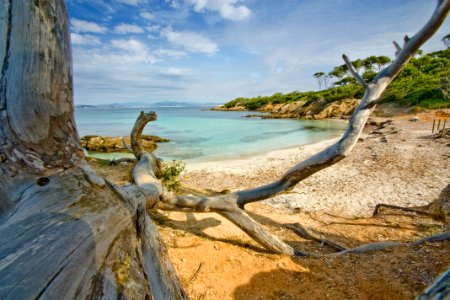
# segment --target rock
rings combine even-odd
[[[289,103],[277,104],[270,103],[265,105],[258,109],[258,111],[271,113],[267,115],[259,116],[264,119],[269,118],[291,118],[314,119],[341,118],[348,118],[359,104],[361,100],[355,99],[349,99],[341,101],[336,101],[329,103],[324,99],[320,99],[311,102],[297,101]],[[239,111],[246,110],[244,106],[239,105],[234,107],[228,108],[221,106],[213,108],[212,110],[235,111]],[[245,117],[253,117],[253,115],[249,115]]]
[[[239,105],[236,106],[227,108],[228,107],[223,106],[219,106],[211,108],[211,110],[216,111],[244,111],[247,109],[243,106]]]
[[[324,108],[314,116],[315,119],[319,119],[334,118],[340,117],[344,115],[351,115],[356,108],[359,104],[360,102],[359,100],[349,99],[350,100],[338,101],[332,102],[328,104],[326,104]]]
[[[416,116],[408,120],[412,122],[417,122],[421,120]]]
[[[101,136],[89,135],[81,138],[81,146],[88,151],[108,153],[113,152],[128,152],[128,150],[123,146],[122,141],[122,137],[113,137]],[[170,140],[150,135],[143,135],[141,142],[144,149],[145,150],[150,152],[155,150],[157,147],[157,143],[166,142]],[[130,145],[130,138],[125,136],[125,141]]]

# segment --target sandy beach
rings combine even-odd
[[[445,119],[434,113],[422,113],[417,115],[417,121],[412,121],[413,116],[386,118],[372,117],[360,140],[349,157],[333,166],[313,175],[297,185],[290,193],[274,197],[264,202],[278,208],[305,212],[320,211],[352,217],[371,215],[376,204],[381,203],[412,207],[426,205],[435,200],[450,181],[450,150],[448,139],[434,139],[431,131],[433,119]],[[187,163],[186,171],[182,174],[183,184],[192,188],[220,191],[227,189],[232,191],[253,187],[271,182],[298,163],[335,142],[337,138],[309,145],[264,153],[254,156],[208,162]]]
[[[409,206],[425,205],[437,199],[450,180],[450,148],[448,139],[434,139],[431,131],[433,119],[439,117],[434,113],[418,114],[418,122],[409,121],[415,116],[395,117],[390,119],[372,117],[361,139],[349,157],[299,183],[293,191],[265,201],[246,205],[247,212],[266,228],[297,249],[313,253],[329,253],[333,250],[323,244],[306,239],[285,228],[285,224],[300,223],[321,235],[348,247],[355,247],[364,243],[391,241],[411,242],[438,232],[448,231],[448,225],[431,217],[392,210],[385,210],[375,217],[363,218],[371,215],[376,204],[381,203]],[[407,245],[386,251],[320,259],[312,258],[299,259],[269,253],[228,220],[216,213],[194,213],[153,211],[151,215],[167,247],[172,262],[191,299],[412,299],[449,265],[449,241],[418,246]],[[219,191],[244,189],[271,182],[302,160],[333,143],[335,139],[314,144],[232,159],[189,163],[182,175],[182,184],[188,188]],[[98,173],[118,183],[131,183],[130,164],[120,164],[112,166],[94,166]]]

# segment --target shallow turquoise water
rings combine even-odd
[[[170,139],[172,142],[159,144],[156,154],[166,160],[211,160],[222,157],[235,157],[308,144],[331,138],[340,135],[345,127],[345,122],[334,120],[313,121],[303,120],[244,118],[249,112],[233,112],[211,111],[206,109],[170,107],[171,108],[154,108],[158,115],[158,120],[147,125],[144,131],[145,134],[151,134]],[[90,108],[76,109],[75,116],[80,136],[89,135],[120,136],[129,135],[132,127],[141,110],[140,108],[97,108]],[[112,157],[108,153],[105,157]]]

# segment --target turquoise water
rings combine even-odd
[[[158,120],[147,125],[143,134],[151,134],[170,139],[170,143],[160,143],[155,154],[166,160],[212,160],[223,157],[235,157],[308,144],[331,138],[340,135],[345,127],[345,123],[337,120],[323,120],[318,121],[278,119],[244,118],[250,112],[233,112],[211,111],[206,109],[194,108],[167,107],[150,109],[157,112]],[[89,135],[120,136],[129,135],[136,119],[142,109],[138,108],[77,108],[75,112],[76,122],[80,136]],[[111,157],[111,153],[106,156]]]

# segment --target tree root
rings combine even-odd
[[[145,206],[140,204],[137,209],[137,224],[138,234],[141,241],[142,250],[144,261],[144,269],[150,281],[152,293],[154,299],[189,299],[181,284],[172,265],[165,246],[160,236],[156,227],[147,214]]]
[[[292,224],[284,224],[284,226],[295,231],[298,234],[303,237],[307,239],[314,240],[327,245],[338,251],[343,251],[347,250],[347,248],[337,243],[324,238],[323,237],[316,234],[299,223],[296,223]]]
[[[394,205],[384,204],[377,204],[375,207],[373,214],[374,217],[380,214],[380,209],[382,208],[386,208],[399,210],[407,212],[415,213],[421,215],[432,216],[432,214],[428,212],[413,208],[403,207]]]
[[[393,247],[401,245],[406,245],[410,244],[415,246],[438,241],[450,240],[450,232],[446,232],[437,234],[420,240],[412,243],[390,242],[378,242],[363,244],[354,248],[349,249],[343,246],[336,242],[325,239],[298,223],[292,224],[285,224],[284,226],[295,231],[298,234],[308,239],[317,241],[321,243],[325,244],[339,251],[331,254],[321,255],[305,253],[304,252],[305,256],[314,256],[318,257],[323,256],[341,256],[346,254],[355,253],[359,254],[383,250]]]

